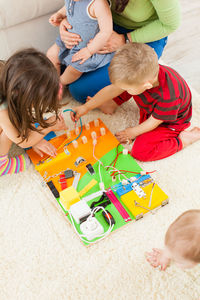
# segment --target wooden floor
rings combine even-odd
[[[168,43],[163,54],[162,58],[164,62],[171,66],[179,72],[189,84],[197,90],[200,95],[200,4],[199,0],[180,0],[182,12],[182,21],[181,25],[176,32],[172,33],[169,37]]]

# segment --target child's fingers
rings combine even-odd
[[[155,262],[147,258],[148,259],[146,259],[151,266],[155,268],[158,267],[158,264]]]
[[[45,149],[47,154],[51,156],[56,156],[57,154],[56,149],[52,144],[48,142],[48,145],[47,143]]]
[[[38,150],[40,149],[35,149],[33,146],[33,150],[41,157],[43,157],[43,155],[42,151]]]
[[[161,250],[157,248],[152,248],[153,252],[157,254],[160,254],[161,252]]]
[[[72,121],[75,122],[75,116],[74,112],[70,112],[70,116]]]
[[[75,111],[76,112],[71,112],[71,118],[73,122],[77,122],[78,121],[80,117],[79,113]]]
[[[82,57],[80,53],[78,52],[72,56],[72,62],[75,62],[81,59]]]
[[[79,64],[83,64],[87,59],[85,58],[81,60]]]
[[[151,252],[145,252],[145,256],[148,257],[153,255],[153,253]]]
[[[149,261],[156,263],[157,262],[157,258],[153,256],[150,254],[147,256],[146,255],[146,259]]]
[[[59,120],[62,121],[64,120],[64,117],[62,112],[61,111],[58,115]]]
[[[162,265],[161,263],[160,267],[161,265],[161,271],[165,271],[167,269],[167,265]]]

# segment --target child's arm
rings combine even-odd
[[[99,31],[91,42],[86,47],[82,49],[73,56],[72,62],[76,61],[81,60],[81,64],[82,63],[90,57],[95,53],[96,53],[101,49],[102,49],[110,37],[112,33],[113,29],[112,22],[112,17],[110,8],[108,4],[107,0],[96,0],[92,5],[91,9],[95,17],[97,18],[99,26]]]
[[[164,121],[156,119],[152,116],[150,116],[147,120],[142,123],[138,125],[133,127],[127,128],[124,130],[117,133],[116,132],[116,136],[120,142],[127,142],[127,140],[132,140],[136,138],[138,136],[144,133],[151,131],[159,126]]]
[[[162,123],[164,122],[161,120],[156,119],[152,116],[150,116],[147,120],[140,124],[134,127],[135,135],[136,136],[143,134],[143,133],[151,131],[156,128]]]
[[[73,108],[74,112],[75,110],[76,115],[73,114],[75,113],[71,113],[71,117],[73,121],[77,120],[82,116],[86,114],[90,111],[96,108],[97,108],[106,102],[113,99],[113,98],[118,96],[119,95],[125,91],[121,89],[112,84],[108,86],[107,86],[99,91],[98,93],[87,102],[83,105]]]
[[[44,138],[44,136],[53,130],[57,131],[61,130],[66,129],[66,125],[65,125],[63,117],[59,117],[59,118],[54,125],[47,128],[41,128],[40,125],[37,129],[41,130],[41,132],[34,131],[30,131],[30,133],[28,139],[22,142],[21,143],[22,139],[18,137],[18,133],[10,121],[8,114],[8,113],[5,109],[4,113],[2,110],[1,117],[0,126],[4,132],[7,137],[13,142],[17,144],[19,144],[20,147],[25,148],[31,147],[35,145]],[[55,117],[52,117],[48,119],[51,124],[55,119]]]
[[[92,41],[91,41],[87,47],[92,54],[96,53],[99,50],[104,46],[112,34],[113,28],[112,16],[110,8],[107,0],[95,0],[93,4],[94,13],[96,18],[97,18],[99,26],[99,31]]]
[[[49,19],[49,23],[54,26],[59,26],[61,22],[65,17],[66,19],[66,8],[64,5],[62,8],[52,15]]]

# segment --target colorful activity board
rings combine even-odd
[[[149,172],[144,172],[134,159],[122,145],[118,141],[101,120],[97,119],[80,127],[76,127],[74,130],[55,138],[50,141],[57,149],[57,156],[53,158],[46,155],[42,158],[31,149],[27,152],[33,163],[45,182],[49,187],[66,216],[72,224],[74,229],[85,245],[91,244],[109,235],[109,233],[122,227],[128,223],[142,218],[145,214],[150,213],[154,214],[155,210],[167,204],[168,202],[168,197],[156,183]],[[82,131],[81,137],[75,140],[80,133]]]

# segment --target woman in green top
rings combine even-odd
[[[107,53],[115,51],[121,46],[127,42],[136,42],[145,43],[153,47],[159,59],[167,42],[167,36],[171,33],[176,30],[180,23],[180,11],[179,0],[111,0],[111,7],[113,19],[113,32],[111,37],[107,44],[99,53]],[[80,102],[84,102],[88,96],[93,96],[102,88],[110,84],[108,73],[108,65],[105,66],[94,71],[83,74],[80,79],[70,85],[70,91],[73,97]],[[75,33],[71,33],[66,30],[71,27],[64,15],[63,17],[59,16],[58,23],[60,26],[60,33],[62,41],[64,42],[67,48],[71,48],[81,40],[81,37]]]

